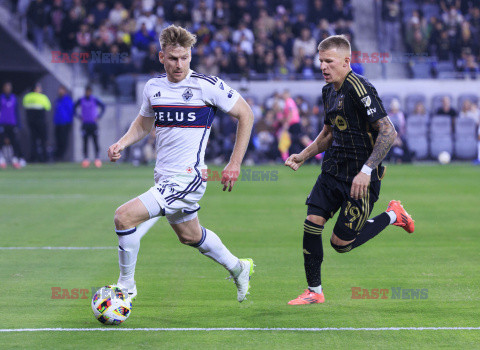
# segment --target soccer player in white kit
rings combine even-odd
[[[214,115],[218,108],[237,119],[238,125],[235,145],[229,162],[222,173],[223,190],[231,191],[238,176],[243,158],[248,145],[253,123],[253,113],[243,98],[219,78],[200,74],[190,70],[191,50],[196,41],[196,37],[182,27],[171,25],[162,31],[160,38],[161,50],[158,57],[167,72],[146,82],[143,94],[143,101],[139,114],[123,137],[108,148],[108,156],[113,163],[120,158],[122,150],[147,136],[155,124],[156,131],[156,149],[157,157],[154,175],[155,185],[146,192],[124,204],[116,210],[114,219],[116,232],[119,240],[119,261],[120,273],[117,285],[127,290],[133,299],[137,293],[134,274],[141,238],[160,216],[165,216],[181,242],[196,248],[203,254],[218,262],[228,270],[237,287],[237,299],[240,303],[246,298],[254,265],[252,259],[239,259],[230,252],[214,232],[201,226],[196,212],[201,208],[198,204],[206,189],[206,166],[204,162],[204,155]]]

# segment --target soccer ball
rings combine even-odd
[[[125,292],[116,285],[108,285],[99,289],[94,295],[91,302],[92,309],[95,316],[101,323],[108,325],[117,325],[125,321],[130,315],[132,307],[132,302],[130,297],[126,291]]]
[[[451,159],[451,155],[447,151],[443,151],[439,153],[438,158],[439,163],[443,164],[447,164],[450,163]]]

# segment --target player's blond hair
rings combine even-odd
[[[318,46],[318,50],[321,51],[327,51],[335,48],[340,49],[346,51],[351,55],[351,45],[349,41],[345,35],[332,35],[334,36],[330,36],[322,41]]]
[[[162,31],[159,39],[160,43],[162,49],[164,49],[168,46],[180,46],[186,48],[190,48],[194,46],[197,40],[196,35],[192,34],[187,30],[182,27],[174,25],[170,25]]]

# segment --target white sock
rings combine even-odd
[[[152,226],[158,221],[159,217],[155,217],[146,221],[138,226],[139,227],[126,230],[115,230],[118,235],[119,243],[118,253],[119,257],[119,263],[120,273],[118,281],[119,284],[126,288],[133,288],[134,284],[134,276],[137,257],[139,251],[141,238],[145,235]]]
[[[480,140],[477,144],[477,159],[480,160]]]
[[[394,211],[392,210],[385,212],[389,215],[390,219],[390,225],[394,223],[397,219],[397,217]]]
[[[242,267],[238,258],[231,253],[225,246],[217,235],[212,231],[208,229],[202,227],[202,238],[198,244],[193,246],[196,248],[203,254],[209,257],[226,268],[233,276],[237,276],[240,272]]]
[[[320,294],[322,293],[322,286],[320,285],[316,287],[309,287],[307,288],[314,292]]]

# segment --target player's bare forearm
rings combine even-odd
[[[150,133],[154,123],[154,118],[145,117],[139,114],[136,119],[132,123],[128,130],[125,134],[118,142],[125,148],[141,140]]]
[[[240,167],[247,149],[249,142],[254,120],[253,113],[250,107],[242,97],[240,97],[228,114],[237,119],[238,119],[238,123],[235,143],[229,163],[227,164],[222,173],[222,178],[221,182],[223,185],[223,192],[228,188],[229,193],[231,191],[240,174]]]
[[[390,120],[388,116],[380,119],[373,123],[372,126],[378,131],[378,135],[371,154],[366,163],[364,164],[372,169],[376,168],[383,160],[387,154],[396,138],[397,134],[393,125]]]
[[[314,141],[300,153],[301,158],[305,160],[315,156],[320,153],[324,152],[331,146],[333,138],[332,129],[329,125],[324,125],[324,127],[320,133]]]
[[[253,113],[250,107],[245,101],[241,96],[232,109],[228,114],[237,119],[238,119],[238,123],[236,135],[236,139],[235,144],[230,159],[230,163],[241,164],[249,143],[250,138],[253,125],[254,119]]]

